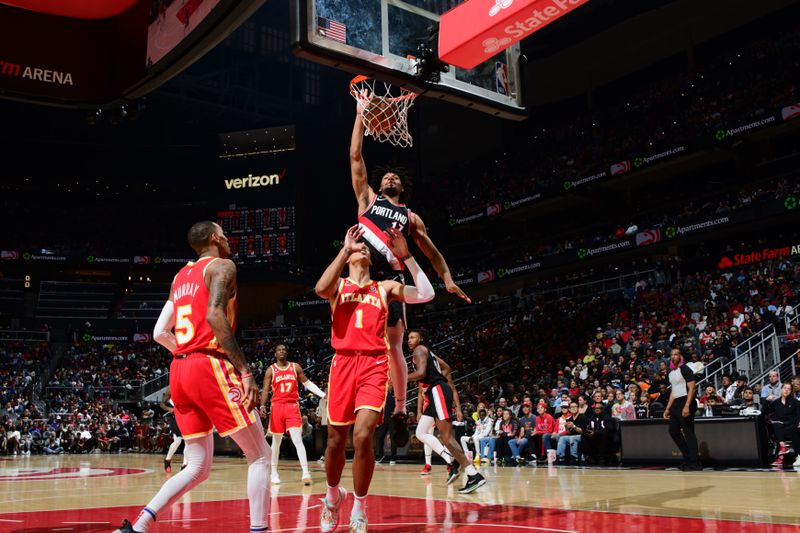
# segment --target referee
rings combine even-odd
[[[679,468],[684,471],[702,471],[698,455],[698,445],[694,430],[694,421],[696,390],[696,379],[693,371],[686,365],[680,349],[672,349],[670,355],[670,367],[669,380],[671,384],[671,394],[664,415],[669,421],[669,433],[683,455],[683,462]]]

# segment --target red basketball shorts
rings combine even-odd
[[[298,403],[294,402],[273,402],[270,409],[269,432],[276,435],[281,435],[292,428],[302,428],[302,422]]]
[[[337,352],[332,360],[329,378],[329,389],[327,398],[328,420],[331,425],[351,425],[355,423],[356,412],[361,409],[368,409],[383,414],[388,386],[388,356],[384,353],[379,355],[356,352]]]
[[[239,374],[228,360],[201,353],[194,353],[182,358],[173,358],[170,369],[170,390],[175,409],[174,415],[184,439],[203,436],[211,433],[214,427],[222,437],[254,424],[258,419],[258,413],[243,406],[244,396],[243,386]]]

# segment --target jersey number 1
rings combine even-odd
[[[356,318],[354,326],[359,329],[363,329],[363,310],[357,308],[356,313]]]

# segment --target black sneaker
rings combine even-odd
[[[397,447],[400,448],[404,447],[409,442],[410,436],[407,425],[407,414],[400,412],[392,415],[392,437]]]
[[[689,463],[687,466],[687,470],[690,471],[701,471],[703,470],[703,466],[699,463]]]
[[[471,476],[468,476],[466,484],[458,491],[461,494],[469,494],[473,492],[486,483],[485,478],[479,473]]]
[[[448,472],[447,485],[451,484],[460,476],[461,472],[460,464],[454,461],[454,462],[448,465],[447,468]]]
[[[138,533],[133,528],[132,524],[126,519],[125,519],[120,527],[113,532],[114,533]]]

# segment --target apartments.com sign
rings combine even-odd
[[[285,169],[278,174],[265,175],[255,176],[251,174],[244,178],[225,179],[224,183],[227,190],[238,189],[248,189],[264,187],[276,186],[280,184],[285,175]]]

